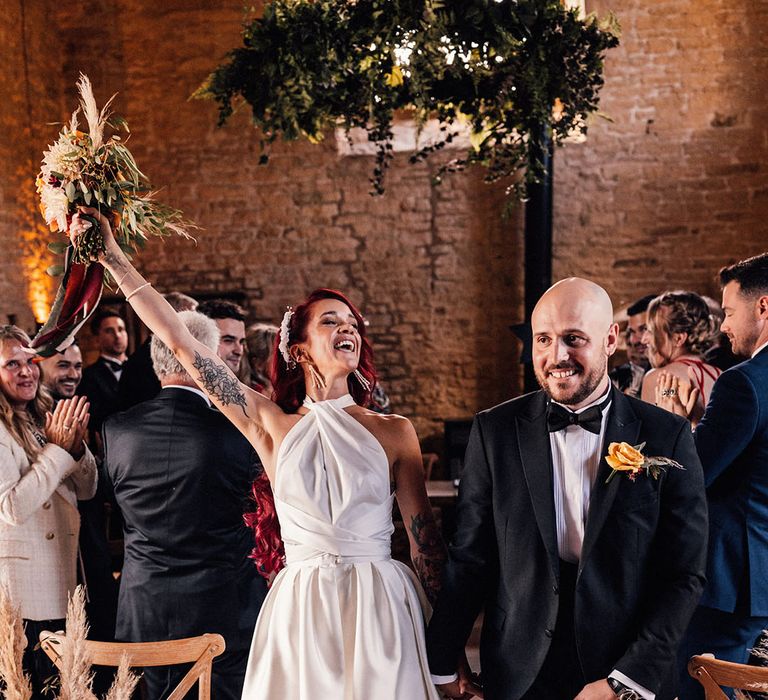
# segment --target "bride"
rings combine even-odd
[[[275,403],[242,384],[214,352],[193,339],[168,303],[135,270],[115,242],[108,220],[94,209],[81,210],[99,219],[107,250],[98,260],[108,269],[141,319],[171,350],[208,396],[248,439],[257,451],[273,489],[285,550],[285,567],[275,578],[255,628],[243,698],[283,697],[289,700],[314,700],[320,697],[350,700],[437,699],[437,693],[430,679],[424,643],[424,615],[437,590],[445,553],[426,494],[419,444],[413,425],[404,417],[380,415],[364,408],[375,380],[371,349],[360,312],[339,292],[319,289],[283,319],[276,361]],[[391,512],[395,496],[409,535],[412,558],[421,586],[408,567],[390,558]],[[73,244],[91,224],[76,214],[69,229]]]

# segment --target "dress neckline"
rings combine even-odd
[[[336,408],[343,409],[356,404],[354,398],[348,393],[338,397],[339,398],[316,401],[307,395],[304,399],[303,406],[310,410],[318,406],[331,406]]]

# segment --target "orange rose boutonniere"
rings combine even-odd
[[[656,480],[669,467],[684,469],[682,465],[671,459],[664,457],[648,457],[642,453],[645,443],[633,447],[625,442],[618,443],[614,442],[609,445],[606,461],[613,470],[606,480],[607,484],[619,472],[625,472],[630,480],[634,481],[639,473],[643,472]]]

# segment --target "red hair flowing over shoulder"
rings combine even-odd
[[[284,546],[281,537],[280,527],[276,512],[273,493],[266,473],[262,472],[254,481],[252,485],[252,496],[256,506],[254,511],[243,515],[246,526],[252,529],[254,534],[254,546],[249,557],[253,559],[260,574],[268,581],[284,567]]]
[[[312,292],[303,303],[296,307],[291,318],[287,343],[288,347],[307,340],[307,328],[311,315],[311,307],[315,302],[326,299],[335,299],[345,304],[356,319],[361,340],[360,360],[357,368],[370,385],[367,390],[353,374],[347,380],[350,393],[358,405],[367,406],[370,400],[370,395],[376,384],[377,377],[373,362],[373,351],[367,336],[364,318],[359,311],[344,294],[336,290],[321,288]],[[303,370],[300,366],[288,367],[279,349],[281,338],[279,334],[273,351],[271,373],[274,390],[272,398],[286,413],[295,413],[301,405],[306,395]]]
[[[274,497],[267,475],[263,472],[252,484],[252,494],[256,510],[244,515],[245,524],[254,531],[255,544],[250,556],[255,562],[260,574],[268,580],[283,568],[285,554],[275,507]],[[367,389],[353,374],[348,377],[348,389],[357,404],[365,406],[369,403],[371,393],[376,384],[377,377],[373,363],[373,351],[366,333],[365,321],[357,308],[339,291],[328,289],[317,289],[301,304],[297,306],[290,320],[288,346],[305,341],[312,306],[315,302],[325,299],[335,299],[345,304],[356,319],[361,340],[360,360],[357,368],[370,385]],[[272,398],[286,413],[295,413],[301,405],[306,395],[303,370],[300,366],[288,367],[279,349],[281,337],[276,338],[272,357],[271,380],[274,388]]]

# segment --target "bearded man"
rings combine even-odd
[[[479,610],[486,609],[480,650],[485,699],[498,700],[611,700],[617,697],[671,700],[675,695],[675,652],[702,590],[706,550],[707,517],[702,472],[688,424],[679,417],[622,394],[611,386],[606,368],[619,340],[610,300],[604,289],[586,279],[571,278],[557,283],[543,295],[532,314],[533,362],[541,389],[477,414],[468,446],[457,509],[457,526],[441,591],[427,634],[430,667],[439,688],[452,698],[474,689],[459,661]],[[610,442],[642,447],[643,455],[673,459],[684,468],[670,466],[655,478],[645,471],[614,473],[606,458]]]

